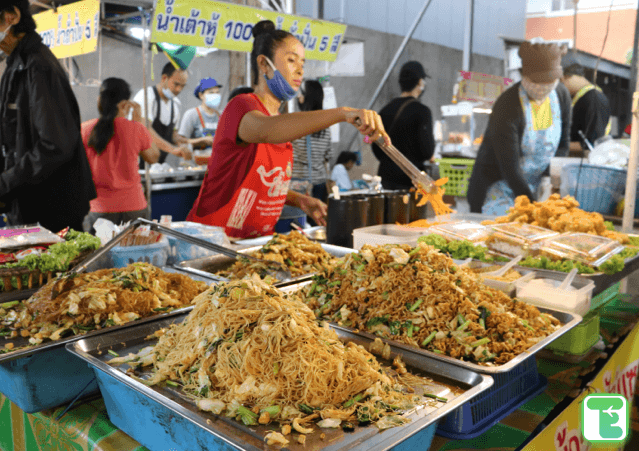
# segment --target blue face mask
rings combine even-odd
[[[274,65],[268,57],[265,58],[274,71],[273,77],[269,80],[265,73],[264,77],[267,84],[267,86],[275,97],[282,101],[288,101],[292,99],[297,95],[297,91],[291,86],[280,72],[276,69]]]
[[[210,94],[205,94],[205,105],[210,108],[215,109],[220,105],[221,101],[221,95],[218,93],[208,93]]]
[[[174,93],[167,88],[163,88],[162,93],[163,91],[164,96],[169,100],[171,100],[176,97]]]

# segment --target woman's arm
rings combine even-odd
[[[150,147],[140,152],[140,156],[142,157],[144,161],[151,164],[155,163],[159,161],[160,152],[155,143],[151,143]]]
[[[358,118],[362,124],[356,127],[362,134],[369,135],[375,140],[382,136],[390,143],[388,136],[385,131],[380,117],[374,111],[354,109],[347,107],[333,109],[293,113],[274,116],[269,116],[259,111],[253,110],[245,114],[239,124],[238,133],[239,140],[246,143],[282,143],[289,142],[307,135],[329,127],[340,122],[348,122],[354,125]]]
[[[320,200],[312,197],[289,190],[287,194],[286,204],[292,206],[299,208],[312,218],[318,225],[326,226],[327,205]]]

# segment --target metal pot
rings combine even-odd
[[[328,200],[328,212],[326,232],[326,243],[351,248],[353,247],[353,238],[352,233],[354,229],[367,226],[368,224],[368,216],[369,202],[366,197],[354,196],[346,196],[342,197],[338,200],[331,196]]]

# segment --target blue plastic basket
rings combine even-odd
[[[482,434],[502,419],[521,406],[544,391],[547,385],[547,379],[539,374],[534,356],[527,359],[510,371],[505,373],[491,375],[494,380],[493,387],[456,409],[441,420],[437,430],[437,434],[452,439],[468,439],[476,437]]]
[[[150,263],[156,266],[163,266],[167,264],[170,249],[168,240],[165,238],[156,243],[146,245],[130,246],[116,246],[110,250],[110,256],[112,263],[112,267],[119,268],[125,267],[132,263],[139,262],[145,262]]]
[[[581,209],[591,212],[597,212],[608,215],[613,214],[616,206],[625,193],[626,171],[614,168],[587,164],[569,164],[562,167],[562,182],[561,192],[562,196],[569,195],[574,196],[579,203]]]
[[[98,391],[98,386],[92,369],[82,360],[66,351],[65,347],[61,347],[6,362],[0,363],[0,391],[23,411],[27,413],[32,413],[55,407],[70,402],[79,394],[87,395]]]
[[[151,450],[214,450],[218,451],[237,450],[232,446],[181,416],[176,415],[169,409],[158,402],[142,394],[104,372],[94,367],[95,374],[101,391],[110,421],[117,427],[144,446]],[[436,422],[391,449],[398,451],[410,451],[420,449],[427,450],[431,445],[437,426]],[[251,431],[247,429],[247,437],[252,436]]]

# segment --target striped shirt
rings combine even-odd
[[[317,184],[325,182],[328,177],[325,167],[324,161],[331,159],[331,136],[329,128],[319,131],[319,136],[310,135],[311,145],[311,152],[312,184]],[[305,137],[292,141],[294,152],[294,162],[292,174],[292,178],[299,179],[308,180],[308,161],[306,145],[307,141]]]

